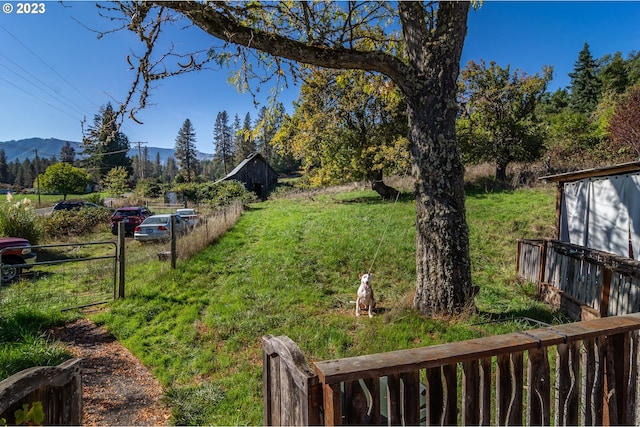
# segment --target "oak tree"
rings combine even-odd
[[[408,151],[406,106],[396,87],[385,76],[356,70],[332,70],[315,68],[311,70],[305,80],[292,117],[286,121],[277,136],[275,143],[286,148],[303,160],[307,172],[312,171],[312,182],[323,185],[365,180],[385,199],[395,199],[398,191],[384,183],[383,176],[393,174],[406,175],[410,169],[410,156]]]
[[[467,29],[468,2],[305,2],[283,1],[263,3],[255,2],[229,2],[150,1],[116,4],[117,12],[125,14],[122,25],[136,32],[146,49],[128,59],[137,71],[133,87],[123,106],[135,117],[135,111],[127,104],[137,99],[138,108],[146,107],[148,90],[157,79],[198,69],[230,64],[238,58],[242,60],[236,83],[245,90],[257,70],[267,70],[276,81],[284,79],[288,72],[296,73],[299,64],[338,69],[357,69],[381,73],[393,81],[405,98],[410,125],[409,136],[417,206],[416,271],[417,275],[414,308],[425,314],[454,314],[473,302],[467,222],[464,203],[463,168],[455,138],[456,94],[461,52]],[[213,37],[211,46],[188,53],[177,52],[174,45],[159,53],[154,50],[168,46],[157,42],[164,25],[175,23],[183,27],[185,23],[180,16]],[[260,60],[264,67],[250,66]]]
[[[93,182],[92,175],[84,169],[72,166],[69,162],[59,162],[48,167],[43,174],[39,176],[39,181],[40,185],[45,191],[63,194],[63,200],[66,200],[67,194],[77,194],[86,192],[87,186]]]
[[[470,61],[462,73],[460,84],[460,97],[462,108],[462,115],[458,122],[458,137],[464,157],[470,162],[493,162],[496,167],[496,180],[505,182],[507,166],[513,161],[533,161],[538,159],[543,149],[544,134],[543,123],[536,115],[537,107],[545,92],[548,83],[551,79],[552,71],[551,67],[545,67],[542,74],[529,75],[519,70],[511,71],[509,64],[504,69],[494,62],[487,65],[482,61],[476,62]]]

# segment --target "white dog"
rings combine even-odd
[[[356,309],[356,316],[360,316],[360,309],[367,309],[369,317],[373,317],[372,310],[375,305],[375,301],[373,291],[370,285],[371,274],[364,274],[360,276],[361,282],[357,292]]]

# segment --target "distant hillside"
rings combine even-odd
[[[16,159],[21,162],[28,158],[32,160],[35,156],[36,149],[39,157],[43,158],[60,157],[60,151],[67,141],[61,140],[54,138],[45,139],[41,138],[30,138],[28,139],[16,140],[0,142],[0,149],[4,150],[8,163],[13,163]],[[153,162],[156,157],[156,153],[159,153],[161,163],[166,164],[167,159],[174,156],[174,150],[170,149],[153,147],[147,147],[149,160]],[[77,156],[80,157],[80,151],[79,142],[69,141],[71,145],[76,151]],[[199,153],[199,159],[203,160],[212,158],[212,154]],[[130,157],[138,154],[137,147],[130,149],[129,154]]]

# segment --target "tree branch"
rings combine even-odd
[[[375,71],[388,75],[398,86],[403,86],[403,81],[409,69],[403,62],[393,56],[380,51],[361,51],[339,47],[320,46],[301,42],[292,38],[273,33],[243,24],[226,13],[223,8],[217,9],[218,4],[183,1],[168,2],[156,0],[152,2],[159,6],[171,9],[184,15],[200,28],[209,34],[225,41],[265,52],[271,55],[282,57],[294,61],[317,66],[339,69],[361,69],[367,71]]]

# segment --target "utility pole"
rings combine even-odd
[[[38,208],[42,207],[41,206],[40,188],[39,179],[39,165],[38,150],[34,148],[35,156],[34,162],[35,164],[36,178],[36,182],[38,201]]]
[[[138,141],[136,143],[138,147],[138,156],[139,162],[138,160],[139,168],[139,175],[141,180],[144,179],[144,172],[147,161],[146,155],[144,159],[143,159],[142,155],[141,146],[142,142]],[[145,145],[148,142],[144,142]]]

